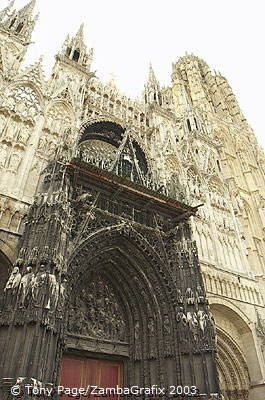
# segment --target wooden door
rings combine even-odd
[[[116,388],[117,385],[121,387],[123,383],[123,363],[119,361],[113,361],[101,359],[94,359],[71,356],[65,356],[62,361],[61,368],[61,372],[60,385],[70,389],[77,388],[87,388],[88,385],[95,386],[99,388]],[[91,398],[98,399],[102,398],[116,400],[120,396],[116,396],[112,395],[104,397],[95,397],[91,395]],[[68,400],[69,396],[66,394],[61,397],[62,400]],[[80,398],[82,398],[81,394]]]

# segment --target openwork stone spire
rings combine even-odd
[[[159,83],[156,77],[151,62],[149,66],[149,71],[148,80],[145,86],[144,94],[145,102],[150,104],[155,103],[159,104],[157,105],[162,105],[162,99],[160,87]]]
[[[75,36],[71,37],[68,35],[63,45],[62,49],[61,54],[70,60],[78,65],[83,67],[88,70],[90,70],[90,66],[92,62],[93,54],[93,50],[92,48],[88,50],[84,40],[84,24],[82,23]]]
[[[12,0],[7,7],[4,8],[0,13],[0,22],[2,22],[5,18],[9,16],[12,9],[14,5],[15,1],[16,0]]]
[[[14,1],[11,2],[9,6],[4,9],[0,15],[0,19],[1,23],[3,29],[8,32],[17,37],[22,43],[27,43],[31,40],[31,36],[37,20],[38,15],[34,16],[33,15],[34,8],[36,4],[36,0],[32,0],[21,9],[19,10],[14,10],[12,13],[11,10],[14,5]]]

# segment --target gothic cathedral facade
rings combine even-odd
[[[97,79],[91,67],[94,52],[85,45],[82,25],[74,37],[68,36],[56,57],[51,76],[47,81],[43,73],[41,59],[26,68],[22,66],[36,21],[33,0],[19,10],[13,10],[14,0],[0,14],[0,347],[2,356],[0,362],[1,398],[7,398],[11,386],[15,384],[25,390],[26,383],[82,385],[84,376],[100,385],[116,384],[141,387],[181,385],[194,399],[264,400],[265,392],[265,156],[244,116],[226,79],[210,70],[204,61],[193,55],[182,56],[172,67],[172,83],[170,87],[161,87],[151,66],[141,101],[133,100],[120,93],[113,80],[104,85]]]

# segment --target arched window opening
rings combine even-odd
[[[78,61],[80,57],[80,52],[77,48],[75,51],[74,49],[73,58],[72,56],[73,61],[78,62]]]
[[[87,140],[95,139],[104,141],[113,145],[118,148],[121,143],[124,133],[124,128],[117,124],[109,121],[102,121],[100,122],[96,122],[86,127],[86,128],[80,140],[80,143]]]
[[[148,172],[148,169],[147,162],[145,154],[139,145],[134,139],[133,141],[133,146],[135,150],[135,152],[138,162],[138,164],[140,168],[144,175]]]
[[[157,99],[156,94],[156,93],[154,93],[154,101],[156,101],[156,97]]]
[[[14,24],[16,22],[16,18],[14,18],[11,22],[9,28],[11,28]]]
[[[194,116],[194,120],[197,131],[198,130],[198,126],[196,118]]]
[[[217,160],[217,166],[220,173],[221,171],[221,169],[219,160]]]
[[[19,33],[22,31],[24,25],[21,21],[21,24],[20,22],[16,29],[16,32]]]
[[[191,132],[191,126],[190,121],[191,120],[187,119],[187,124],[189,132]]]

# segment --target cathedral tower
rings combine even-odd
[[[7,75],[16,73],[21,65],[28,47],[31,41],[31,36],[38,17],[33,15],[36,0],[32,0],[20,10],[12,10],[15,2],[11,1],[9,5],[0,13],[0,36],[1,44],[0,65],[0,69]]]

